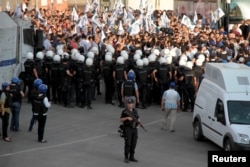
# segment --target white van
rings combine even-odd
[[[205,69],[205,77],[202,81],[197,94],[194,108],[192,124],[193,124],[193,135],[195,140],[201,140],[205,137],[218,145],[227,151],[234,150],[250,150],[250,68],[244,64],[228,63],[207,63]]]

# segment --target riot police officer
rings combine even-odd
[[[124,63],[124,58],[121,56],[119,56],[116,61],[116,65],[114,67],[113,73],[113,77],[115,81],[116,89],[118,97],[119,103],[119,107],[124,107],[124,105],[122,101],[121,91],[122,83],[124,82],[125,78],[126,69]]]
[[[47,71],[45,75],[46,75],[45,85],[46,84],[48,86],[47,97],[49,100],[50,102],[50,83],[51,75],[50,77],[51,71],[51,69],[53,61],[54,52],[50,50],[48,50],[45,55],[44,63],[44,67],[46,67]]]
[[[54,103],[57,104],[59,102],[61,102],[61,98],[59,93],[60,77],[60,73],[59,69],[61,64],[61,57],[59,55],[55,55],[53,58],[53,62],[51,66],[50,73],[50,83],[52,90],[52,98]]]
[[[95,87],[94,84],[95,86],[95,76],[93,64],[93,59],[91,58],[87,58],[86,61],[83,73],[83,85],[85,94],[84,98],[87,105],[87,109],[92,109],[91,103],[92,101],[93,96],[93,92]]]
[[[124,161],[125,163],[129,163],[129,161],[136,162],[138,162],[138,160],[134,157],[136,145],[137,144],[138,134],[137,126],[138,126],[140,121],[138,113],[136,109],[134,109],[134,103],[133,99],[129,98],[130,99],[127,99],[128,108],[122,111],[120,119],[121,122],[123,122],[124,128],[124,136],[125,142],[124,153],[125,157]]]
[[[129,99],[133,99],[134,103],[134,106],[138,106],[139,102],[139,95],[138,86],[136,82],[135,81],[135,73],[133,71],[129,71],[127,75],[128,79],[128,80],[123,82],[121,90],[121,93],[123,100],[124,103],[126,108],[127,108],[127,100]]]
[[[195,98],[195,90],[197,82],[196,79],[194,71],[192,70],[193,66],[193,63],[190,61],[189,60],[186,64],[186,67],[183,72],[179,77],[179,79],[182,83],[183,94],[183,98],[184,106],[183,111],[187,111],[190,106],[191,110],[192,111],[193,111]]]
[[[26,56],[26,61],[24,62],[25,76],[24,84],[28,86],[28,103],[31,99],[30,100],[31,95],[31,92],[33,88],[33,82],[35,78],[33,73],[34,63],[34,56],[32,52],[28,52]]]
[[[44,138],[44,131],[47,117],[47,113],[48,109],[51,105],[49,102],[47,97],[46,96],[47,88],[48,90],[47,85],[43,84],[40,84],[38,88],[38,93],[35,95],[32,103],[33,113],[35,117],[38,122],[38,142],[42,143],[46,143],[47,142]]]
[[[113,101],[112,103],[112,99],[114,92],[114,82],[112,74],[113,74],[113,69],[114,63],[113,65],[112,57],[111,53],[107,52],[105,55],[105,60],[102,67],[102,73],[105,85],[105,102],[106,104],[110,104],[114,105]]]
[[[83,84],[84,80],[84,69],[85,57],[82,55],[78,55],[77,58],[78,59],[76,65],[76,72],[75,76],[76,84],[76,106],[78,106],[83,107],[84,105],[84,88]]]
[[[139,90],[140,95],[139,95],[142,106],[141,107],[142,109],[146,109],[146,105],[147,91],[148,90],[147,87],[147,81],[148,73],[147,69],[143,67],[143,60],[141,59],[137,59],[136,64],[137,65],[135,69],[136,77],[136,83],[138,84]]]

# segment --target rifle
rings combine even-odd
[[[134,115],[130,113],[126,110],[125,113],[130,117],[132,117],[133,121],[136,121],[134,122],[139,124],[137,125],[141,125],[139,126],[146,132],[148,131],[146,129],[140,121],[138,121],[137,117],[136,119]]]

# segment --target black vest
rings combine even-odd
[[[76,63],[76,79],[82,80],[84,76],[84,63]]]
[[[140,69],[137,69],[137,75],[136,79],[138,83],[146,83],[147,81],[147,70],[144,68]]]
[[[123,85],[123,88],[124,96],[134,96],[135,94],[134,84],[136,84],[132,81],[125,81]]]
[[[113,65],[109,62],[104,62],[103,67],[103,75],[104,79],[108,79],[112,78],[112,70],[111,65]]]
[[[59,62],[57,63],[53,63],[51,66],[50,74],[51,78],[51,80],[55,81],[56,80],[60,79],[60,73],[59,69],[60,67],[60,63]]]
[[[116,66],[116,80],[120,81],[124,80],[124,65],[120,65],[120,64]]]
[[[29,76],[33,75],[33,71],[34,61],[29,59],[25,61],[24,64],[25,72],[27,76]]]
[[[32,105],[32,109],[34,114],[43,114],[47,112],[48,108],[46,107],[45,106],[43,102],[43,101],[45,97],[44,93],[43,95],[36,94],[34,97]]]

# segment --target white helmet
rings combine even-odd
[[[112,61],[112,56],[109,54],[105,54],[105,61],[110,62]]]
[[[86,63],[87,66],[92,66],[93,64],[93,59],[91,58],[87,58]]]
[[[59,49],[63,50],[64,45],[62,44],[58,45],[57,44],[56,50],[61,50]]]
[[[117,63],[120,64],[124,64],[124,57],[120,56],[117,58]]]
[[[85,59],[85,57],[84,56],[80,54],[77,58],[78,62],[82,62],[83,63]]]
[[[139,49],[135,51],[135,54],[139,54],[141,57],[143,54],[141,49]]]
[[[143,59],[143,64],[144,66],[148,66],[149,62],[148,58],[143,58],[142,61]]]
[[[53,60],[55,62],[60,62],[61,61],[61,57],[58,55],[54,55]]]
[[[170,56],[175,57],[176,56],[176,52],[175,49],[171,49],[170,52]]]
[[[198,54],[198,59],[200,59],[203,63],[205,60],[205,55],[204,54],[200,54],[199,56]]]
[[[136,61],[136,60],[141,58],[140,54],[134,54],[134,55],[133,59],[134,57],[134,61]]]
[[[154,54],[150,54],[148,58],[149,60],[149,62],[154,62],[156,59],[156,55]]]
[[[94,52],[89,51],[87,54],[87,57],[90,58],[94,59],[95,55]]]
[[[58,49],[57,52],[57,54],[62,56],[64,53],[63,49]]]
[[[160,55],[164,57],[168,56],[170,54],[170,50],[166,48],[162,50],[161,49]]]
[[[129,56],[127,52],[128,51],[122,50],[120,54],[124,59],[125,60],[127,60]]]
[[[70,57],[70,56],[67,52],[63,52],[62,55],[64,58],[65,59],[69,59]]]
[[[36,57],[37,58],[41,60],[45,57],[44,56],[43,52],[39,51],[41,52],[37,52]]]
[[[186,64],[186,67],[190,69],[192,69],[193,65],[192,61],[188,61]]]
[[[167,64],[171,64],[172,62],[172,56],[167,56],[166,58],[166,62]]]
[[[195,62],[196,66],[202,66],[203,62],[201,59],[197,59]]]
[[[143,60],[141,59],[137,59],[136,61],[136,65],[139,67],[143,67]]]
[[[97,47],[93,47],[89,50],[92,52],[96,55],[100,54],[99,53],[99,51]]]
[[[32,52],[28,52],[26,55],[26,58],[29,59],[33,59],[34,57],[33,53]]]
[[[179,66],[186,66],[186,62],[187,63],[184,59],[180,59],[179,62]]]
[[[78,59],[76,58],[76,54],[78,54],[79,53],[77,49],[72,49],[71,52],[71,58],[74,60]]]
[[[110,56],[114,55],[110,52],[106,52],[105,55],[112,55]]]
[[[153,48],[155,49],[152,49],[151,53],[155,54],[157,56],[161,55],[160,54],[160,53],[159,49]]]
[[[110,44],[109,43],[106,47],[107,51],[111,52],[113,55],[115,52],[115,51],[114,47]]]
[[[182,54],[181,49],[177,48],[175,50],[176,56],[180,56]]]
[[[160,57],[159,62],[161,64],[166,64],[166,58],[164,57]]]
[[[74,56],[72,55],[71,54],[72,59],[78,61],[79,61],[79,56],[80,58],[81,54],[77,52],[76,54],[75,52]],[[74,57],[72,57],[72,56],[73,56]]]
[[[52,50],[48,50],[46,53],[46,57],[51,58],[53,58],[54,52]]]

